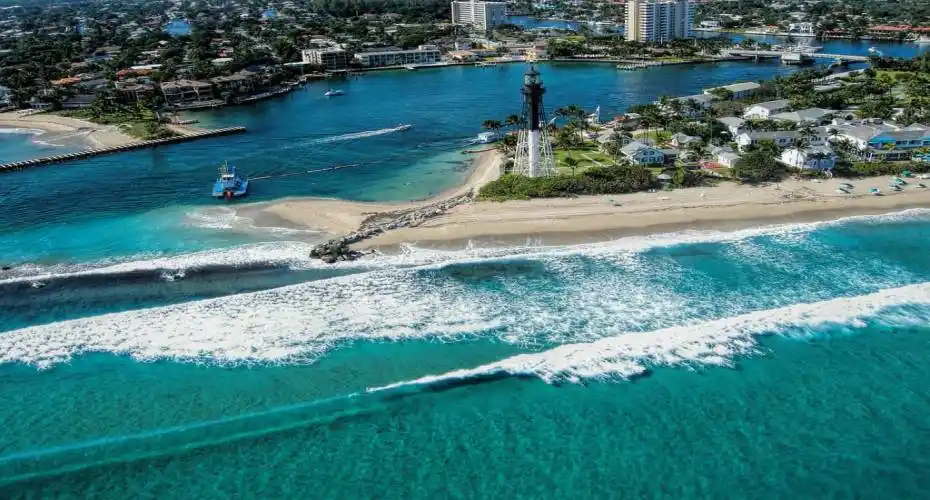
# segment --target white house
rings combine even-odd
[[[720,89],[725,89],[732,93],[732,98],[737,100],[745,98],[757,91],[762,86],[758,83],[752,82],[745,82],[706,89],[702,93],[709,95],[713,95],[715,90]]]
[[[802,169],[831,170],[836,166],[836,156],[832,149],[828,146],[820,146],[803,149],[793,148],[786,149],[781,156],[781,161],[786,164],[792,167]]]
[[[736,141],[739,147],[740,151],[744,151],[750,146],[755,144],[760,141],[772,141],[780,148],[784,148],[792,145],[797,139],[799,135],[797,131],[752,131],[742,133],[736,137]]]
[[[790,107],[789,100],[785,99],[781,99],[754,104],[746,108],[743,114],[743,118],[748,119],[770,119],[774,113],[778,113],[787,109]]]
[[[775,120],[790,122],[798,124],[806,123],[819,124],[829,120],[833,113],[832,111],[819,108],[809,108],[807,109],[799,110],[774,114],[771,118]]]
[[[650,146],[638,141],[633,141],[621,148],[621,153],[634,164],[640,165],[661,164],[665,162],[665,155],[660,149]]]
[[[745,126],[745,120],[741,118],[735,117],[722,117],[717,120],[725,126],[731,137],[735,138],[739,135],[747,130]]]
[[[738,160],[740,159],[740,155],[735,152],[727,150],[720,150],[716,155],[716,162],[721,166],[729,168],[733,168]]]

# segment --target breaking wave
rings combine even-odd
[[[549,383],[564,381],[577,383],[587,379],[627,379],[643,374],[652,366],[690,366],[707,365],[730,366],[736,356],[754,353],[757,347],[755,336],[771,334],[805,335],[831,325],[856,328],[865,326],[868,319],[889,326],[909,326],[930,324],[930,310],[922,306],[930,306],[930,283],[921,283],[866,295],[791,306],[756,312],[718,320],[678,326],[647,332],[627,332],[586,343],[565,344],[542,352],[519,355],[474,368],[458,370],[368,389],[370,393],[417,386],[443,385],[459,380],[490,378],[503,375],[537,377]]]
[[[532,259],[552,260],[575,255],[595,257],[631,255],[659,248],[702,243],[736,243],[763,236],[786,239],[797,238],[823,227],[853,222],[875,222],[880,223],[902,221],[930,215],[930,209],[911,209],[900,212],[876,216],[857,216],[831,221],[778,225],[727,232],[702,230],[628,237],[613,241],[567,246],[547,246],[530,237],[524,245],[501,247],[485,247],[469,244],[466,249],[456,250],[418,247],[414,244],[401,245],[399,252],[378,255],[357,261],[329,265],[308,257],[314,242],[300,241],[280,241],[250,244],[172,256],[153,256],[141,255],[121,261],[105,261],[93,263],[48,265],[26,264],[0,271],[0,291],[4,285],[26,282],[43,282],[87,276],[104,277],[108,275],[116,276],[140,272],[178,272],[209,269],[240,269],[266,267],[272,268],[285,267],[302,270],[318,268],[355,268],[360,270],[493,262],[497,260]],[[201,210],[188,213],[189,224],[204,228],[226,229],[247,227],[254,228],[252,219],[237,215],[235,210],[219,207],[209,211]],[[261,228],[269,232],[322,234],[310,231],[282,228]]]
[[[315,280],[279,288],[146,309],[132,310],[11,330],[0,335],[0,363],[17,362],[46,367],[88,352],[111,352],[145,360],[162,358],[215,363],[307,363],[337,346],[356,341],[431,338],[450,340],[487,335],[531,349],[583,342],[600,342],[621,332],[655,331],[678,338],[683,325],[729,317],[747,321],[766,311],[794,314],[793,302],[833,299],[839,290],[864,298],[822,302],[826,306],[854,310],[846,303],[870,305],[883,297],[896,302],[895,287],[924,280],[903,268],[878,262],[827,268],[806,280],[784,282],[772,293],[721,295],[722,291],[707,293],[715,284],[690,271],[682,286],[684,268],[679,268],[674,254],[704,251],[691,243],[730,242],[718,255],[735,262],[769,263],[785,250],[770,241],[806,242],[795,250],[832,260],[832,250],[811,246],[802,235],[826,223],[770,227],[726,233],[698,232],[626,238],[612,242],[566,247],[472,248],[457,251],[408,248],[401,253],[330,266],[309,258],[310,243],[279,242],[112,264],[88,269],[46,269],[0,280],[0,294],[70,278],[104,283],[114,277],[141,274],[163,281],[189,280],[192,275],[205,272],[236,272],[254,268],[335,269],[343,276],[319,275]],[[808,272],[784,262],[786,278]],[[922,302],[926,289],[922,286],[901,289],[915,292],[914,302]],[[882,288],[892,289],[874,296],[863,295]],[[656,264],[663,266],[663,273],[655,273]],[[765,235],[764,243],[750,239]],[[661,247],[658,255],[645,251]]]

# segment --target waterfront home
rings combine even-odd
[[[909,158],[915,149],[930,146],[930,127],[916,123],[907,127],[899,127],[892,124],[884,123],[882,124],[866,124],[843,126],[837,127],[837,140],[845,141],[852,144],[858,152],[859,159],[871,161],[892,160],[905,160]]]
[[[212,84],[208,82],[197,81],[193,80],[177,80],[175,81],[163,82],[160,87],[163,94],[168,105],[179,104],[185,104],[204,101],[208,101],[213,99],[212,88]]]
[[[467,50],[455,50],[447,53],[448,58],[456,62],[472,62],[477,59],[477,55],[473,51]]]
[[[790,106],[789,100],[785,99],[780,99],[778,100],[768,101],[754,104],[747,107],[743,114],[743,118],[748,119],[770,119],[775,114],[787,110]]]
[[[417,49],[407,50],[394,50],[370,52],[364,52],[355,54],[355,58],[361,66],[371,67],[402,66],[412,64],[434,64],[439,62],[441,58],[440,52],[437,46],[433,45],[420,45]]]
[[[116,90],[119,94],[122,101],[126,103],[133,103],[151,96],[154,91],[154,86],[139,79],[127,79],[127,80],[115,83]]]
[[[745,126],[745,120],[737,117],[722,117],[717,120],[725,126],[731,137],[735,139],[740,134],[748,130]]]
[[[790,148],[783,151],[780,158],[781,162],[791,167],[802,169],[825,170],[832,170],[836,164],[836,156],[832,149],[828,146],[815,146],[806,148]]]
[[[79,109],[89,107],[98,97],[94,94],[79,94],[66,99],[61,102],[61,109]]]
[[[760,141],[772,141],[780,148],[791,146],[797,139],[799,135],[797,131],[751,131],[741,133],[736,137],[736,141],[739,147],[740,151],[746,151],[746,149]]]
[[[819,108],[808,108],[794,111],[778,113],[772,116],[773,120],[796,123],[794,124],[821,124],[827,122],[834,112]]]
[[[253,91],[256,86],[258,78],[257,74],[247,70],[242,70],[234,74],[226,76],[219,76],[210,79],[210,82],[221,92],[247,93]]]
[[[760,89],[761,87],[760,83],[750,82],[739,83],[706,89],[702,93],[709,95],[714,95],[715,91],[720,89],[728,91],[732,94],[732,99],[736,100],[743,99],[750,96]]]
[[[638,165],[644,165],[663,164],[665,161],[665,155],[660,149],[635,140],[621,148],[620,152],[632,163]]]

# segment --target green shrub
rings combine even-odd
[[[640,166],[611,166],[607,167],[592,167],[577,175],[559,175],[550,177],[530,178],[518,175],[507,174],[483,187],[479,193],[479,199],[500,201],[515,199],[566,197],[582,195],[612,194],[627,193],[648,189],[656,186],[655,180],[650,170]]]

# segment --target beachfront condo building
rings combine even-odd
[[[470,1],[454,1],[451,3],[452,15],[452,23],[455,25],[467,25],[475,27],[485,31],[490,31],[495,27],[506,23],[507,19],[506,2],[485,2],[472,0]]]
[[[302,63],[311,64],[322,67],[330,71],[335,71],[347,69],[351,57],[349,53],[341,48],[331,47],[319,49],[306,49],[302,50]]]
[[[693,37],[693,9],[687,0],[631,0],[626,3],[626,23],[625,32],[627,41],[652,42],[665,42],[673,39]]]

